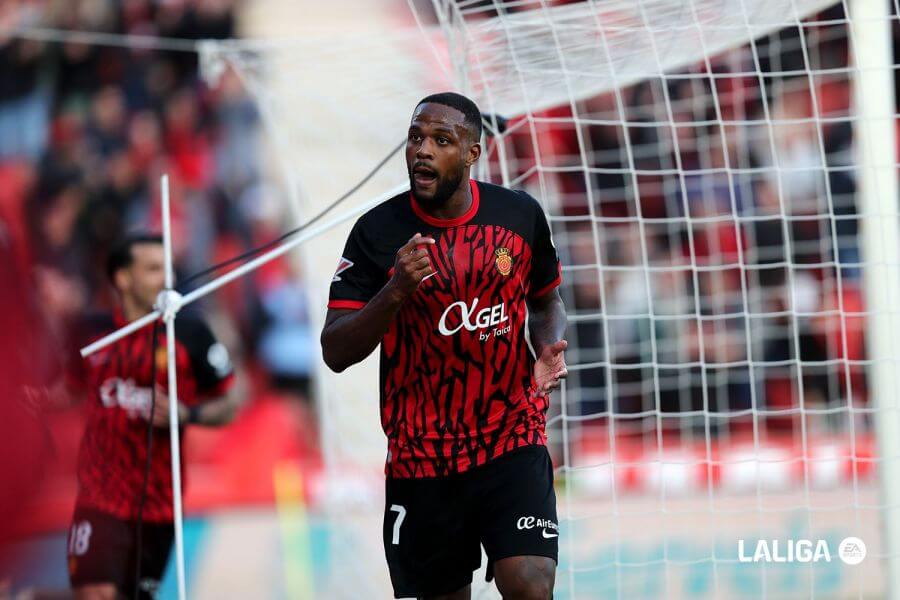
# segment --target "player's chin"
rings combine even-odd
[[[435,197],[437,189],[437,180],[427,183],[423,183],[414,180],[412,186],[413,191],[416,198],[418,200],[425,203],[430,203]]]
[[[414,172],[410,174],[410,181],[411,185],[416,192],[433,197],[445,182],[442,178],[440,173],[436,171],[432,173],[416,173]]]

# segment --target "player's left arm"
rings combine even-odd
[[[233,421],[242,406],[246,395],[240,392],[238,385],[232,385],[223,397],[206,401],[190,409],[180,404],[180,416],[181,422],[215,427],[227,425]]]
[[[568,343],[564,339],[567,318],[564,305],[557,289],[562,282],[562,272],[559,257],[553,241],[549,224],[545,214],[537,200],[523,192],[519,192],[530,205],[533,217],[533,229],[530,238],[532,253],[527,300],[529,319],[529,334],[536,360],[533,374],[538,390],[545,393],[559,387],[568,373],[563,355]]]
[[[568,373],[565,361],[564,353],[568,342],[563,338],[567,321],[564,305],[557,288],[537,297],[528,299],[529,325],[529,334],[536,357],[534,375],[537,386],[542,392],[548,392],[559,387]]]
[[[179,423],[184,424],[194,424],[212,427],[224,426],[232,422],[242,406],[244,395],[236,390],[237,386],[233,385],[221,396],[208,399],[199,404],[189,407],[180,402],[178,407]],[[154,426],[161,427],[167,427],[169,423],[169,398],[164,389],[159,386],[156,391],[156,399],[152,419]]]
[[[226,389],[219,395],[204,397],[201,402],[189,407],[180,401],[178,406],[179,424],[192,424],[213,427],[223,426],[232,422],[240,410],[246,396],[240,389],[238,382],[231,381]],[[169,398],[164,388],[157,386],[153,414],[151,418],[154,426],[166,428],[169,424]],[[232,380],[237,376],[232,375]]]
[[[178,408],[179,424],[194,424],[214,427],[226,425],[232,421],[240,410],[246,395],[241,390],[241,386],[236,385],[234,369],[228,351],[224,345],[216,340],[208,326],[201,320],[194,318],[184,318],[176,325],[181,328],[175,332],[186,347],[191,363],[191,370],[196,383],[199,402],[190,406],[180,402]],[[156,426],[169,426],[169,399],[164,389],[158,387],[156,391],[156,401],[151,419]]]

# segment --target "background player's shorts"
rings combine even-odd
[[[77,506],[70,529],[67,550],[70,581],[73,588],[90,584],[113,583],[124,597],[133,598],[137,553],[136,522],[117,519],[109,514]],[[140,598],[153,599],[167,563],[174,537],[173,524],[146,523],[142,525],[141,540],[141,567]]]
[[[490,578],[494,561],[513,556],[534,555],[558,559],[558,531],[552,464],[545,446],[528,446],[510,452],[486,464],[459,475],[427,479],[388,479],[386,485],[386,504],[383,531],[385,549],[395,597],[416,597],[450,593],[471,583],[473,571],[480,566],[482,543],[488,556]]]

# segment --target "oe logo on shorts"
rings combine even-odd
[[[517,529],[522,530],[529,530],[535,528],[541,528],[541,533],[544,538],[554,538],[558,536],[558,525],[547,519],[542,519],[531,516],[522,516],[517,521]],[[549,528],[553,532],[548,532]]]

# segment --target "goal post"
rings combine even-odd
[[[868,345],[871,363],[871,396],[876,415],[874,419],[879,457],[879,473],[882,495],[885,547],[887,558],[888,587],[886,597],[900,599],[900,456],[900,413],[898,409],[900,366],[900,314],[900,223],[898,219],[898,204],[896,116],[894,89],[894,70],[891,34],[892,17],[889,4],[875,0],[852,0],[850,7],[852,40],[857,69],[854,88],[854,99],[857,110],[856,126],[859,202],[862,215],[862,256],[867,265],[864,281],[867,312],[870,316],[867,327]]]

